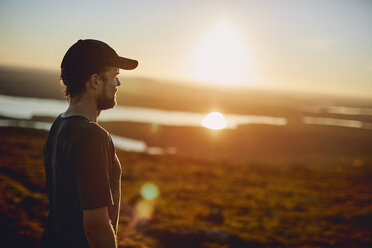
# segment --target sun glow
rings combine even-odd
[[[225,128],[227,124],[225,119],[223,115],[221,113],[217,112],[210,112],[202,121],[202,126],[203,126],[210,129],[218,130],[223,129]]]
[[[246,63],[245,58],[245,49],[238,36],[227,24],[222,23],[211,31],[205,38],[197,51],[195,59],[193,62],[194,66],[192,74],[196,80],[199,80],[208,82],[225,84],[232,83],[242,83],[245,78]]]

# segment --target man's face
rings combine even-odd
[[[119,73],[119,69],[115,67],[110,67],[102,73],[101,72],[99,81],[100,80],[102,81],[103,85],[101,89],[100,93],[97,99],[97,109],[102,110],[113,108],[116,104],[116,97],[117,87],[120,86],[120,82],[118,78]]]

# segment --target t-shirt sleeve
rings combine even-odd
[[[113,204],[113,200],[109,182],[108,173],[110,158],[110,145],[108,137],[105,133],[95,127],[93,128],[89,127],[82,135],[77,145],[76,162],[76,176],[78,192],[79,193],[81,206],[83,210],[93,209],[111,205]]]

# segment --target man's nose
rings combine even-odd
[[[116,82],[117,86],[120,86],[121,84],[120,80],[117,78],[116,77]]]

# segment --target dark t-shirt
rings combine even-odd
[[[85,236],[83,222],[83,211],[107,206],[113,229],[117,232],[120,202],[120,192],[121,166],[116,154],[110,135],[99,125],[81,116],[74,116],[64,117],[58,116],[51,128],[44,147],[44,163],[46,174],[46,189],[49,200],[49,211],[48,222],[41,241],[41,247],[89,247]]]

